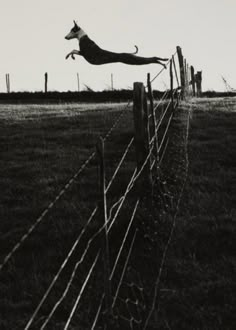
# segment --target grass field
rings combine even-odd
[[[236,272],[235,239],[236,228],[235,219],[235,185],[236,181],[235,162],[236,139],[235,134],[236,112],[236,98],[192,100],[190,104],[183,107],[180,117],[176,116],[171,129],[173,137],[163,167],[169,189],[178,192],[177,185],[182,182],[173,179],[176,173],[175,164],[184,157],[183,151],[178,143],[185,131],[186,117],[189,110],[191,115],[188,147],[189,169],[187,184],[183,197],[172,241],[163,271],[155,316],[150,325],[149,329],[234,329],[236,324],[235,312],[236,300],[235,276]],[[26,230],[37,218],[94,150],[100,135],[104,136],[120,114],[123,104],[111,104],[83,105],[32,106],[28,105],[0,105],[0,184],[1,188],[0,205],[1,220],[0,225],[0,261],[6,255]],[[20,249],[0,274],[0,329],[23,329],[26,323],[69,249],[73,241],[85,223],[98,198],[97,165],[94,158],[90,165],[49,213],[42,223]],[[133,134],[132,111],[129,107],[106,143],[107,180],[109,180],[126,145]],[[156,208],[147,204],[139,210],[138,218],[153,220],[157,216],[159,227],[157,247],[161,250],[151,256],[151,262],[159,258],[165,244],[170,222],[162,222]],[[123,189],[135,165],[135,157],[133,149],[128,157],[122,170],[120,179],[116,181],[110,199],[114,201]],[[61,329],[76,294],[76,286],[73,286],[70,294],[63,307],[55,317],[54,322],[48,329]],[[142,273],[142,264],[134,260],[138,272],[147,276],[143,281],[150,282],[150,289],[147,294],[152,290],[154,274],[149,275],[148,269]],[[56,291],[40,314],[42,319],[58,295]],[[79,315],[71,329],[76,329],[83,316]],[[64,282],[57,287],[59,291],[68,278],[67,272],[63,277]],[[133,202],[132,198],[124,210],[128,212]],[[40,318],[33,328],[39,329]],[[140,248],[137,248],[136,257],[139,258]],[[93,295],[85,299],[94,300]],[[79,328],[88,329],[85,325]],[[154,272],[155,266],[150,272]]]
[[[236,284],[235,280],[236,272],[236,208],[236,138],[235,134],[236,114],[236,98],[231,98],[225,99],[203,99],[193,101],[191,114],[189,144],[189,171],[188,180],[172,244],[168,255],[167,262],[163,276],[163,292],[160,298],[159,311],[163,329],[236,329]]]

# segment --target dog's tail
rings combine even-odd
[[[138,53],[138,48],[135,44],[135,46],[136,50],[134,51],[136,52],[130,53],[134,55]]]

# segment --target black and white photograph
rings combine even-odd
[[[0,330],[236,330],[236,63],[236,0],[146,0],[99,0],[40,0],[0,0],[0,38],[1,42],[0,65]]]

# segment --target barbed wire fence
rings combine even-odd
[[[158,322],[158,299],[161,290],[160,285],[163,269],[176,224],[176,220],[187,178],[188,168],[189,111],[181,138],[182,152],[179,156],[180,161],[170,174],[175,173],[175,178],[169,180],[163,163],[172,147],[171,124],[179,115],[178,109],[183,106],[186,99],[193,94],[193,81],[189,81],[189,75],[182,57],[182,50],[177,46],[177,51],[167,63],[170,85],[159,100],[154,99],[152,85],[165,69],[163,69],[152,78],[148,74],[146,87],[141,83],[134,83],[133,106],[134,134],[127,143],[108,183],[105,160],[106,144],[112,141],[112,133],[130,110],[131,100],[120,110],[112,125],[98,142],[96,151],[92,152],[76,172],[48,205],[20,239],[6,255],[0,265],[0,272],[3,272],[10,260],[17,257],[17,252],[21,247],[57,204],[79,178],[92,161],[97,160],[99,167],[99,199],[78,236],[72,244],[70,249],[25,325],[23,329],[51,329],[55,323],[63,304],[72,290],[72,298],[69,303],[70,307],[60,324],[62,329],[73,329],[74,325],[84,329],[156,329]],[[122,191],[116,191],[115,197],[111,192],[115,190],[121,169],[125,168],[127,158],[132,151],[135,151],[135,166],[130,172],[130,178]],[[67,267],[67,280],[57,299],[45,309],[48,299]],[[178,56],[180,78],[175,57]]]

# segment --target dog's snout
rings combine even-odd
[[[65,38],[66,40],[70,40],[72,37],[71,33],[70,33],[66,35]]]

